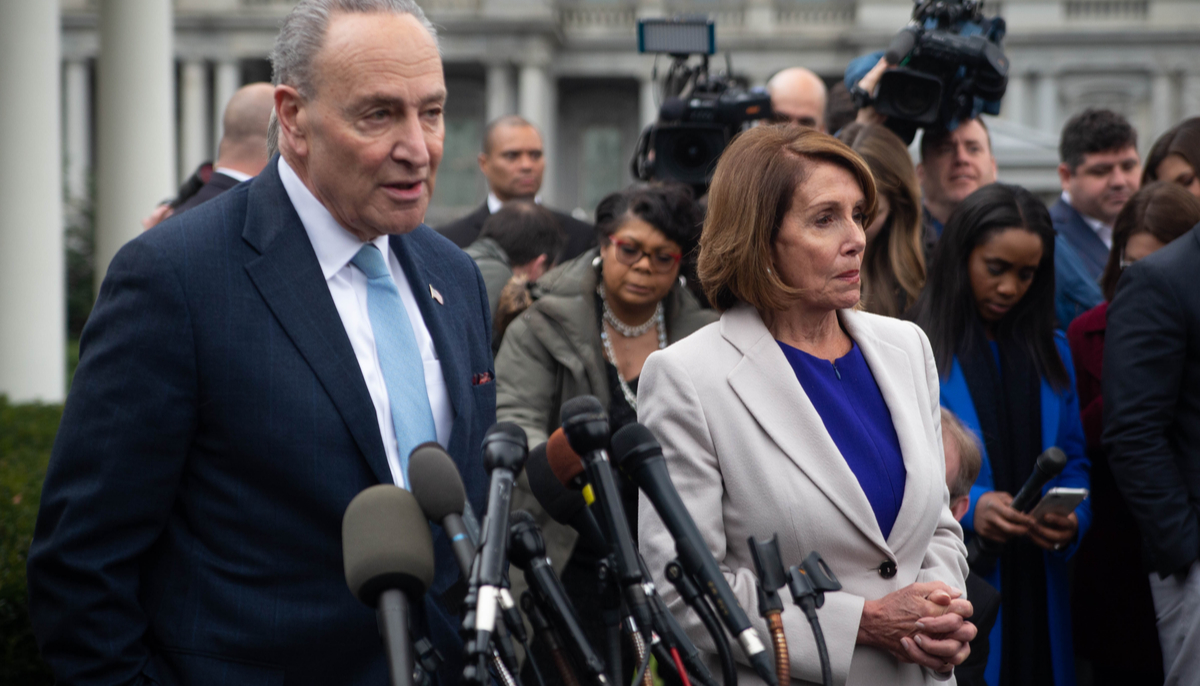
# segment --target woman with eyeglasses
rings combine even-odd
[[[581,395],[595,395],[607,408],[612,432],[637,418],[637,384],[646,357],[717,319],[715,313],[701,308],[679,277],[682,258],[696,247],[702,220],[701,212],[688,188],[677,185],[637,185],[605,197],[596,208],[596,227],[600,245],[541,276],[531,290],[533,304],[508,327],[496,359],[498,421],[513,421],[525,429],[530,447],[543,442],[560,424],[559,410],[565,401]],[[595,607],[596,559],[583,549],[572,555],[576,537],[574,530],[552,521],[539,506],[522,478],[514,494],[514,508],[529,509],[543,530],[549,557],[578,606],[585,623],[604,634],[598,613],[584,610]],[[622,477],[620,486],[631,528],[636,532],[637,489]]]
[[[1115,219],[1110,256],[1100,282],[1106,301],[1075,318],[1067,333],[1077,372],[1077,386],[1088,454],[1092,461],[1092,491],[1093,525],[1076,558],[1072,603],[1073,621],[1076,629],[1076,653],[1092,662],[1095,684],[1162,684],[1164,677],[1153,603],[1146,574],[1129,552],[1142,550],[1139,531],[1119,491],[1101,444],[1103,425],[1102,370],[1108,303],[1116,292],[1118,281],[1125,268],[1178,238],[1200,222],[1200,201],[1173,179],[1149,183],[1132,196]]]

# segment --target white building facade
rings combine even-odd
[[[483,201],[485,189],[475,161],[486,121],[517,112],[542,128],[549,157],[543,197],[552,207],[589,213],[604,194],[630,183],[630,157],[640,130],[656,118],[655,57],[636,54],[636,20],[685,13],[710,14],[716,21],[718,51],[731,54],[734,73],[760,85],[779,69],[800,64],[835,82],[851,58],[883,47],[910,18],[912,0],[418,0],[440,30],[449,94],[445,155],[428,221],[435,225],[470,211]],[[62,183],[52,193],[65,189],[66,211],[47,215],[53,223],[83,207],[95,207],[98,280],[118,246],[141,231],[138,222],[202,162],[213,158],[224,104],[241,84],[271,77],[266,58],[280,23],[295,0],[59,0],[59,58],[54,96],[62,120],[43,123],[43,135],[61,141]],[[1004,0],[985,3],[985,14],[1003,16],[1009,25],[1004,47],[1011,60],[1009,87],[1000,117],[990,122],[1002,178],[1047,195],[1057,189],[1057,140],[1064,120],[1086,106],[1105,106],[1125,114],[1138,129],[1143,152],[1168,127],[1186,117],[1200,115],[1200,0]],[[61,392],[34,389],[13,381],[16,350],[46,345],[23,335],[0,335],[0,392],[15,398],[61,399]],[[46,30],[44,16],[16,8],[28,3],[5,3],[0,16],[14,34]],[[25,93],[29,79],[0,78],[0,100]],[[0,322],[7,331],[26,305],[0,299]],[[0,272],[29,276],[20,255],[0,254]],[[21,151],[22,136],[0,137],[0,153]],[[0,247],[19,244],[4,237],[18,228],[0,223]],[[33,195],[9,188],[8,195]]]

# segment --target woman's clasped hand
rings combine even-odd
[[[942,673],[949,673],[955,665],[961,664],[970,653],[969,642],[976,637],[976,626],[966,620],[973,614],[972,606],[961,591],[941,582],[926,582],[913,584],[875,600],[865,601],[858,631],[858,643],[887,651],[902,662],[917,664]]]

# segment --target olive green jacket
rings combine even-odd
[[[594,395],[607,409],[610,396],[594,295],[599,281],[599,268],[593,265],[600,248],[594,248],[544,274],[532,287],[533,304],[508,327],[495,362],[497,385],[497,420],[517,423],[524,429],[531,447],[547,440],[550,433],[560,425],[559,409],[564,401],[582,395]],[[683,285],[676,283],[664,300],[668,343],[673,343],[720,318],[715,311],[703,310]],[[531,494],[523,474],[513,494],[513,509],[525,509],[534,515],[545,536],[548,556],[560,572],[575,544],[576,532],[549,519]]]

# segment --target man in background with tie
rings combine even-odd
[[[383,684],[388,671],[374,613],[351,596],[344,579],[341,555],[341,516],[354,495],[378,482],[407,486],[407,457],[416,444],[437,440],[454,457],[474,509],[482,509],[487,483],[478,448],[495,412],[488,300],[478,271],[467,255],[422,223],[442,156],[445,89],[435,31],[413,0],[302,0],[285,21],[273,50],[275,118],[271,129],[281,151],[256,178],[132,241],[114,258],[83,336],[81,357],[47,474],[28,570],[31,616],[41,650],[60,682],[75,684]],[[457,683],[463,662],[452,588],[459,575],[445,535],[435,528],[436,576],[423,604],[414,605],[414,633],[428,637],[444,659],[435,683]]]

